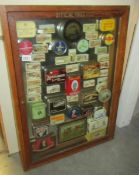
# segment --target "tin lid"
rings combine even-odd
[[[65,54],[67,50],[67,46],[66,42],[65,42],[61,40],[62,41],[55,41],[53,44],[52,48],[53,52],[57,55],[64,55]]]
[[[89,44],[87,40],[86,39],[82,39],[78,41],[77,46],[77,50],[82,53],[86,52],[89,48]]]

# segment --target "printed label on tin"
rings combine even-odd
[[[55,25],[53,24],[42,24],[44,25],[39,25],[39,29],[38,33],[40,33],[42,29],[42,34],[43,33],[55,33]]]
[[[64,122],[65,120],[65,115],[63,114],[58,114],[56,115],[50,116],[50,124],[53,125],[59,124]]]
[[[90,33],[96,30],[96,23],[91,23],[87,24],[83,24],[83,32]]]
[[[31,38],[35,37],[36,33],[36,25],[34,21],[17,21],[16,24],[17,37],[20,38]]]
[[[87,120],[88,126],[88,131],[91,132],[95,132],[99,129],[103,129],[107,127],[108,121],[108,117],[103,117],[105,118],[101,118],[97,120],[93,120],[92,118],[88,118]]]
[[[89,60],[89,55],[87,54],[77,54],[76,57],[76,61],[79,62],[85,62]]]
[[[83,66],[83,79],[87,79],[96,78],[100,76],[100,71],[99,66],[96,62],[96,64],[89,64],[91,65],[88,64]]]
[[[110,33],[109,33],[105,35],[104,40],[105,45],[109,45],[108,46],[112,44],[113,44],[114,40],[114,35]]]
[[[109,31],[113,31],[115,28],[115,19],[111,19],[113,18],[109,19],[104,19],[100,20],[99,27],[100,31],[104,31],[102,32]]]
[[[67,102],[76,102],[80,99],[79,98],[78,94],[75,95],[67,96]]]
[[[89,40],[89,48],[93,48],[101,46],[101,39],[97,39],[93,40]]]
[[[100,83],[96,85],[96,88],[97,92],[101,92],[102,90],[107,89],[107,82],[102,82],[104,83]]]
[[[50,94],[60,92],[60,85],[53,85],[51,86],[47,86],[46,88],[47,94]]]
[[[66,65],[66,73],[69,73],[79,71],[79,64],[73,64],[69,65]]]
[[[42,44],[41,43],[43,44],[52,42],[52,34],[47,34],[43,33],[41,34],[37,34],[36,37],[36,43]]]
[[[63,56],[59,57],[55,57],[55,65],[59,65],[66,64],[70,63],[70,57],[68,56]]]
[[[92,91],[94,90],[90,91],[84,92],[81,94],[81,101],[82,105],[88,105],[93,103],[97,101],[98,97],[98,95],[97,91]]]
[[[95,86],[95,80],[93,79],[89,80],[87,80],[83,81],[83,86],[84,88],[91,87]]]
[[[89,33],[85,33],[85,38],[88,40],[94,40],[98,39],[98,32],[97,31],[95,32]]]

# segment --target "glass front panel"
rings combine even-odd
[[[23,20],[16,21],[16,31],[18,39],[19,53],[19,58],[22,63],[22,68],[26,101],[28,123],[30,146],[32,153],[32,161],[35,162],[49,157],[52,155],[95,140],[106,136],[107,134],[108,123],[110,118],[109,113],[110,109],[115,59],[117,31],[118,19],[114,18],[87,18],[83,19],[77,18],[79,19],[55,19]]]

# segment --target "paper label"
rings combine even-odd
[[[79,98],[78,94],[70,96],[67,96],[67,102],[76,102],[80,99]]]
[[[33,47],[33,52],[37,52],[46,53],[48,52],[48,44],[34,44]]]
[[[98,119],[101,118],[106,117],[106,110],[103,106],[103,108],[98,110],[94,112],[94,119]]]
[[[53,24],[46,24],[42,25],[39,25],[39,29],[43,31],[43,33],[55,33],[55,25]]]
[[[85,62],[89,60],[89,55],[87,54],[77,54],[76,57],[76,61],[79,62]]]
[[[45,53],[34,53],[30,56],[32,57],[32,61],[40,62],[45,61]]]
[[[47,86],[46,88],[47,94],[50,94],[60,92],[60,85],[53,85],[51,86]]]
[[[102,46],[100,47],[95,47],[95,54],[102,54],[107,53],[107,47],[106,46]]]
[[[89,48],[93,48],[101,46],[101,39],[98,39],[94,40],[89,40]]]
[[[100,31],[104,31],[102,32],[107,31],[113,31],[115,28],[115,19],[102,19],[104,20],[100,20],[99,27]]]
[[[76,49],[69,49],[68,52],[68,54],[70,58],[70,63],[75,63],[76,61]]]
[[[107,83],[108,79],[108,77],[99,77],[101,78],[97,78],[97,84],[103,83]]]
[[[69,65],[66,65],[66,73],[69,73],[79,71],[79,64],[73,64]]]
[[[52,34],[47,34],[41,33],[43,34],[37,34],[36,37],[36,43],[40,43],[45,44],[43,43],[48,43],[52,42]]]
[[[90,24],[92,23],[88,24],[83,24],[83,32],[90,33],[96,30],[96,24],[94,23]]]
[[[31,72],[29,71],[33,72],[40,71],[40,63],[26,63],[25,67],[26,65],[26,71],[28,71]]]
[[[107,61],[99,62],[100,68],[101,69],[108,69],[109,67],[109,60]]]
[[[85,33],[85,38],[88,40],[96,40],[98,37],[98,32],[97,31],[95,32],[89,33]]]
[[[31,38],[35,37],[36,33],[36,26],[35,22],[31,21],[17,21],[16,24],[17,37],[20,38]]]
[[[109,60],[109,54],[107,53],[103,53],[105,54],[101,54],[97,55],[97,61],[99,62]]]
[[[30,95],[35,94],[39,94],[40,93],[41,95],[41,87],[39,86],[37,87],[27,87],[27,94]]]
[[[35,102],[43,100],[41,98],[40,92],[39,94],[35,94],[27,95],[27,102]]]
[[[34,86],[34,87],[42,85],[41,84],[41,79],[37,79],[33,80],[27,80],[27,86],[29,87],[30,86]]]
[[[95,81],[96,80],[93,79],[89,80],[83,81],[83,87],[85,88],[95,86]]]
[[[100,72],[100,77],[107,76],[108,76],[108,69],[101,69]]]
[[[70,57],[68,56],[63,56],[59,57],[55,57],[55,65],[59,65],[66,64],[70,63]]]
[[[40,71],[35,71],[37,72],[26,72],[26,79],[28,80],[32,80],[30,81],[35,80],[38,79],[36,80],[40,79],[39,80],[41,79],[41,75]]]
[[[65,115],[63,114],[60,114],[56,115],[50,116],[50,124],[53,125],[59,124],[64,122],[65,120]]]

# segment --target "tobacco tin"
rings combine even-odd
[[[105,89],[99,92],[99,97],[98,97],[100,102],[104,103],[110,100],[111,96],[111,91],[109,89]]]
[[[62,41],[57,41],[53,44],[52,49],[55,54],[60,56],[65,54],[67,50],[67,46],[66,42],[65,42],[61,40]]]
[[[48,136],[49,131],[49,127],[46,125],[42,124],[38,126],[33,126],[33,133],[36,139],[37,138],[41,138],[46,136],[47,134]]]
[[[77,46],[77,50],[82,53],[86,52],[89,48],[89,44],[87,40],[86,39],[82,39],[78,41]]]
[[[50,116],[50,124],[53,125],[59,124],[64,122],[65,120],[65,116],[62,112],[62,114],[58,114],[56,115]]]
[[[72,119],[76,118],[81,117],[81,111],[80,107],[76,106],[73,106],[68,108],[67,106],[67,116]]]
[[[47,94],[51,94],[55,93],[60,92],[60,85],[57,84],[57,85],[46,86],[46,92]]]

